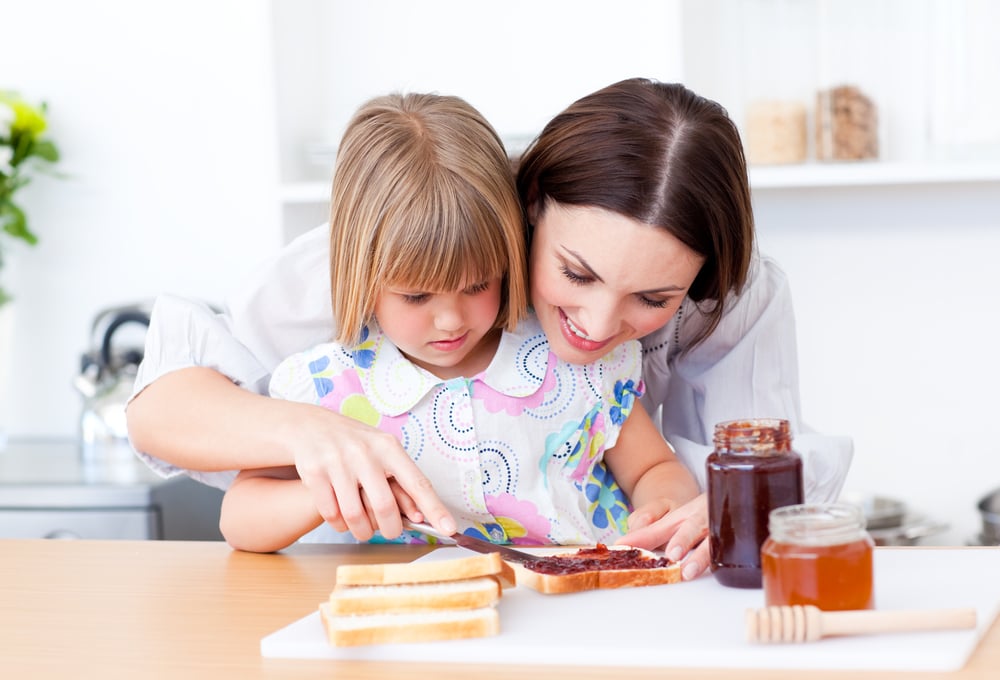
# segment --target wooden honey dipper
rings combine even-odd
[[[774,606],[758,609],[749,609],[746,613],[747,640],[751,642],[810,642],[829,636],[973,628],[976,624],[976,610],[972,608],[925,610],[906,610],[888,611],[866,610],[844,611],[823,611],[812,605],[795,605],[791,606]]]

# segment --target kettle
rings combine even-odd
[[[100,310],[91,324],[91,346],[81,357],[80,371],[73,381],[73,385],[83,398],[79,427],[81,454],[84,460],[131,459],[134,455],[128,440],[125,411],[144,352],[144,334],[149,325],[151,305],[145,303],[136,303]],[[123,333],[123,327],[141,327],[142,340],[135,340],[135,333]],[[130,341],[122,343],[120,337],[129,337]]]

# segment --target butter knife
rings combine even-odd
[[[504,561],[523,564],[529,562],[535,562],[539,560],[539,556],[517,550],[509,547],[459,533],[448,535],[438,531],[428,524],[412,522],[404,518],[403,525],[405,529],[415,531],[422,534],[440,539],[479,553],[498,553]]]

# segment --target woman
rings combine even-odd
[[[721,107],[680,86],[632,78],[582,98],[549,123],[521,160],[517,183],[532,229],[530,249],[531,298],[554,353],[568,362],[589,362],[628,339],[642,338],[646,406],[677,453],[704,486],[704,466],[715,422],[758,415],[789,418],[805,463],[808,500],[832,499],[839,493],[850,459],[850,441],[804,434],[799,411],[794,322],[787,280],[774,262],[754,255],[753,225],[745,161],[737,130]],[[390,538],[401,532],[400,511],[419,511],[440,530],[454,530],[454,522],[423,476],[394,438],[318,407],[264,398],[270,373],[283,357],[332,338],[327,231],[323,226],[297,239],[263,267],[220,316],[182,300],[164,297],[155,305],[143,362],[127,417],[133,445],[154,468],[167,475],[188,468],[200,480],[225,488],[237,469],[294,464],[326,521],[339,531],[366,521]],[[654,522],[655,513],[630,518],[630,532],[622,541],[649,547],[664,545],[672,558],[688,553],[683,576],[691,579],[708,567],[706,507],[703,496]],[[336,478],[339,487],[357,488],[369,515],[343,517],[332,487]]]

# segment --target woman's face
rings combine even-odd
[[[592,362],[623,342],[641,337],[663,326],[675,313],[703,264],[705,258],[689,248],[667,231],[600,208],[562,205],[549,201],[543,215],[535,220],[530,257],[531,301],[553,351],[562,360],[577,364]]]

